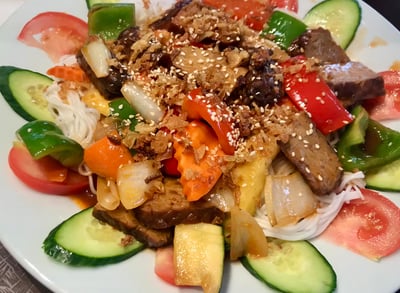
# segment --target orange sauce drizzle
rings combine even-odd
[[[69,195],[69,198],[81,209],[83,209],[94,206],[97,202],[97,199],[95,195],[93,194],[88,190],[86,191],[85,191],[80,194]]]

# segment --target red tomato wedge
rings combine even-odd
[[[272,12],[273,7],[268,1],[248,0],[245,1],[241,0],[203,0],[203,3],[212,7],[222,9],[233,16],[236,19],[243,19],[246,25],[255,30],[262,30],[265,24],[269,19]]]
[[[18,36],[18,40],[22,41],[25,45],[36,47],[45,51],[52,60],[54,62],[58,62],[62,56],[73,54],[77,53],[88,37],[88,26],[86,22],[70,14],[59,12],[45,12],[39,14],[26,23]]]
[[[363,105],[370,115],[370,118],[379,121],[383,120],[398,119],[400,118],[400,71],[385,71],[378,73],[383,77],[386,93],[384,96],[377,97],[373,99],[366,100]]]
[[[155,272],[157,276],[167,283],[172,285],[176,285],[175,282],[175,274],[174,259],[173,248],[172,246],[168,246],[166,247],[158,248],[156,251],[155,262]]]
[[[359,199],[353,200],[349,203],[344,205],[335,219],[323,234],[324,237],[341,246],[343,246],[359,254],[374,260],[378,260],[383,257],[391,254],[400,249],[400,235],[399,231],[400,223],[400,208],[396,206],[393,202],[377,192],[367,189],[361,189],[364,199]]]
[[[298,0],[270,0],[270,2],[273,7],[280,8],[295,12],[297,13],[298,11]]]
[[[70,195],[84,191],[88,188],[89,184],[88,178],[79,174],[75,171],[69,170],[64,167],[57,161],[48,156],[38,160],[33,159],[27,149],[22,146],[13,146],[9,152],[8,161],[9,165],[14,174],[24,183],[31,188],[40,192],[48,194],[65,195]]]

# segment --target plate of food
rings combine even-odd
[[[75,0],[71,1],[26,1],[1,28],[0,85],[2,114],[1,185],[0,239],[4,246],[29,273],[54,292],[199,292],[285,291],[304,292],[396,292],[400,287],[397,269],[400,258],[400,187],[397,179],[400,173],[400,111],[396,101],[400,79],[400,32],[366,3],[354,0],[300,1],[217,1],[121,1]]]

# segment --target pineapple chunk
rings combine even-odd
[[[82,100],[88,107],[96,109],[100,113],[105,116],[107,116],[110,114],[109,105],[109,101],[103,96],[102,96],[98,90],[93,88],[88,91],[82,96]]]
[[[176,274],[175,281],[177,285],[194,286],[201,286],[205,293],[215,293],[219,292],[222,283],[224,260],[224,240],[222,228],[221,226],[205,223],[198,223],[196,224],[180,224],[175,227],[174,242],[174,262]]]
[[[249,213],[254,217],[256,210],[260,203],[262,197],[261,197],[265,182],[265,179],[267,175],[267,169],[269,164],[271,160],[269,158],[261,156],[257,156],[254,160],[241,164],[236,167],[232,170],[232,179],[234,184],[239,187],[238,206]]]

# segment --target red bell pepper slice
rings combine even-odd
[[[324,134],[326,135],[343,127],[353,121],[353,116],[346,110],[337,97],[324,80],[319,77],[318,72],[314,71],[307,71],[304,57],[290,59],[290,60],[282,64],[284,71],[284,88],[289,97],[298,109],[303,110],[308,113],[318,129]],[[299,70],[294,73],[292,65],[300,65],[304,64],[303,66],[299,66]]]
[[[204,119],[211,127],[217,136],[222,149],[225,153],[230,155],[234,154],[239,136],[239,132],[234,123],[233,113],[229,111],[226,104],[211,95],[204,95],[199,87],[190,92],[184,101],[182,108],[188,113],[188,119]]]

